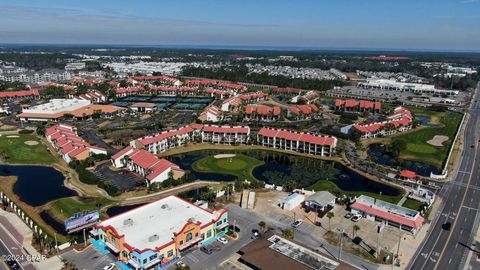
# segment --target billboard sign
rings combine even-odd
[[[99,219],[99,213],[98,211],[95,211],[91,212],[86,212],[77,214],[73,217],[69,219],[64,221],[66,231],[68,232],[80,227],[93,223],[97,222]]]

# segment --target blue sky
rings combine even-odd
[[[326,47],[353,48],[379,48],[469,50],[480,51],[480,0],[177,0],[171,1],[151,0],[0,0],[0,43],[44,43],[99,44],[164,45],[224,45]]]

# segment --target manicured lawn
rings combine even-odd
[[[107,199],[103,198],[92,198],[94,197],[86,198],[81,199],[76,197],[70,197],[68,198],[63,198],[56,200],[52,203],[52,207],[58,215],[65,219],[71,217],[76,213],[87,210],[88,211],[97,210],[98,208],[97,204],[100,204],[100,208],[111,204],[112,202]]]
[[[257,180],[252,174],[252,170],[256,167],[263,164],[263,161],[258,160],[254,158],[239,154],[235,155],[237,156],[232,157],[216,158],[212,156],[208,156],[201,159],[192,164],[193,170],[201,172],[212,173],[221,173],[233,175],[237,176],[240,179]]]
[[[419,211],[417,210],[421,209],[419,208],[424,205],[424,203],[411,199],[406,199],[402,206],[408,208]]]
[[[334,182],[327,180],[320,180],[314,184],[309,187],[305,188],[306,190],[323,191],[327,191],[333,194],[344,194],[349,197],[364,195],[372,197],[388,202],[395,204],[399,202],[403,195],[403,194],[396,196],[381,195],[376,193],[359,191],[357,192],[345,191],[339,188]]]
[[[0,138],[0,155],[1,153],[0,159],[7,163],[30,164],[50,164],[54,162],[54,159],[45,146],[41,144],[41,141],[33,135],[18,134],[20,135],[2,135]],[[27,141],[35,141],[39,143],[36,145],[28,145],[24,143]]]
[[[449,112],[432,112],[428,113],[424,111],[418,113],[423,115],[428,114],[439,118],[440,125],[425,128],[409,133],[397,136],[392,140],[402,140],[407,142],[407,149],[400,152],[400,158],[424,162],[438,167],[442,167],[443,163],[446,159],[450,148],[462,118],[461,113]],[[443,142],[443,146],[434,146],[427,143],[430,140],[436,135],[443,135],[449,138],[447,141]]]

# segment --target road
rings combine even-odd
[[[480,166],[479,158],[480,158],[479,134],[480,126],[479,120],[480,110],[479,83],[470,107],[467,111],[470,116],[465,128],[464,149],[458,171],[456,171],[454,180],[444,185],[439,195],[443,200],[442,204],[443,206],[433,221],[432,226],[429,233],[416,253],[416,255],[410,263],[407,269],[463,269],[467,258],[468,252],[471,252],[474,236],[479,226],[478,217],[479,219],[478,211],[480,204]],[[452,226],[449,231],[443,230],[441,225],[447,222],[451,222]]]
[[[17,260],[23,270],[37,270],[29,261],[28,255],[24,253],[22,245],[20,244],[11,237],[9,233],[5,230],[3,226],[0,226],[0,255],[3,256],[2,260],[10,256],[14,256]],[[1,270],[1,265],[0,268]]]

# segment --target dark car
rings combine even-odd
[[[229,230],[231,231],[238,232],[236,233],[240,232],[240,228],[238,226],[230,225],[229,226]]]
[[[451,222],[447,222],[443,224],[442,225],[442,229],[447,230],[445,231],[449,231],[451,227]]]
[[[213,249],[203,246],[200,248],[201,251],[207,254],[211,254],[213,253]]]
[[[16,270],[20,269],[20,267],[18,263],[14,260],[8,260],[7,263],[10,268],[14,270]]]
[[[253,238],[257,238],[260,237],[260,232],[258,230],[254,229],[253,228],[252,233]]]

